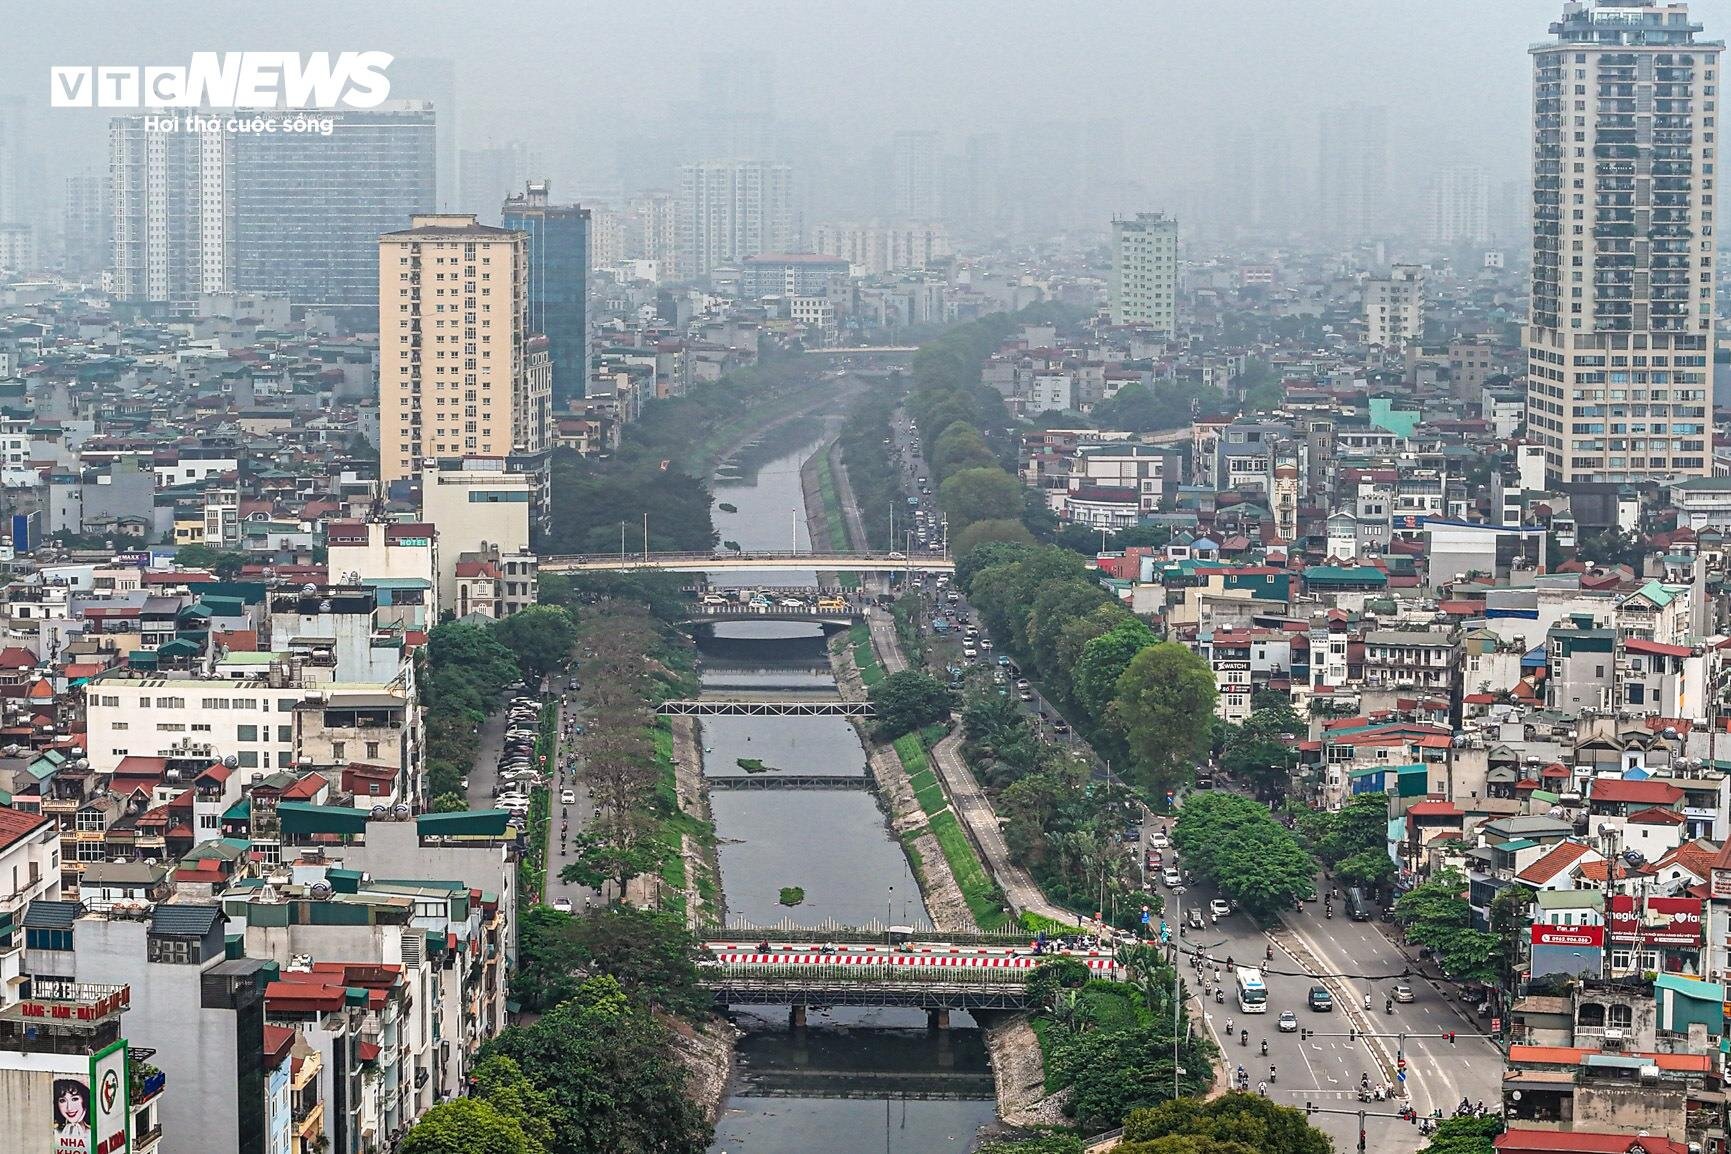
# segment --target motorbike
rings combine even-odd
[[[1367,993],[1364,997],[1364,1009],[1368,1012],[1372,1006],[1372,1000],[1371,995]]]
[[[1269,1072],[1269,1081],[1271,1084],[1277,1081],[1276,1067],[1271,1064]]]
[[[1385,1014],[1392,1015],[1394,1003],[1392,999],[1387,999],[1385,1002]]]
[[[1248,1046],[1248,1031],[1246,1029],[1240,1031],[1240,1036],[1241,1046],[1246,1047]]]
[[[1222,989],[1216,988],[1214,992],[1214,997],[1217,1004],[1223,1004],[1224,998]]]
[[[1332,907],[1325,907],[1325,919],[1332,919]]]
[[[1263,1039],[1260,1044],[1260,1050],[1261,1056],[1267,1056],[1268,1052],[1268,1044],[1266,1039]]]

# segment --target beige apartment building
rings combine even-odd
[[[447,456],[543,457],[548,447],[551,403],[551,371],[546,339],[529,331],[528,252],[526,234],[479,224],[473,214],[413,215],[410,228],[380,237],[379,292],[381,469],[385,483],[418,476],[424,459]]]
[[[1573,2],[1551,27],[1554,39],[1534,46],[1532,293],[1526,336],[1528,439],[1543,444],[1550,483],[1615,483],[1708,476],[1713,462],[1710,386],[1714,301],[1714,168],[1721,43],[1698,38],[1703,29],[1682,3],[1596,4]]]

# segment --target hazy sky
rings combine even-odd
[[[1315,110],[1352,99],[1389,107],[1390,153],[1397,169],[1445,153],[1510,177],[1520,172],[1527,144],[1528,43],[1542,39],[1562,0],[1126,0],[1118,3],[1003,0],[783,0],[777,3],[677,0],[630,3],[565,0],[265,3],[80,1],[12,7],[0,43],[0,87],[45,105],[50,63],[175,63],[194,50],[289,49],[380,49],[402,56],[448,56],[458,61],[464,139],[527,137],[549,152],[580,153],[584,145],[661,116],[670,103],[695,96],[698,63],[704,54],[764,50],[775,57],[777,109],[782,118],[827,121],[842,139],[876,140],[894,128],[942,128],[955,146],[967,132],[991,128],[1011,138],[1029,122],[1114,116],[1123,119],[1131,169],[1171,179],[1211,170],[1211,134],[1277,111],[1289,128],[1295,157],[1313,155]],[[100,149],[99,116],[55,110],[48,125],[79,149]],[[1697,3],[1714,36],[1731,27],[1731,11]]]

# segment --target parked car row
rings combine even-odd
[[[495,801],[499,807],[511,813],[513,823],[520,824],[529,807],[531,792],[546,783],[541,767],[536,764],[535,744],[540,734],[542,703],[534,697],[520,695],[512,699],[507,708],[506,730],[498,767]]]

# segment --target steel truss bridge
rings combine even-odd
[[[814,700],[736,700],[699,699],[695,700],[671,700],[660,703],[656,711],[658,715],[674,717],[730,716],[761,717],[826,717],[875,718],[875,708],[868,701]]]

